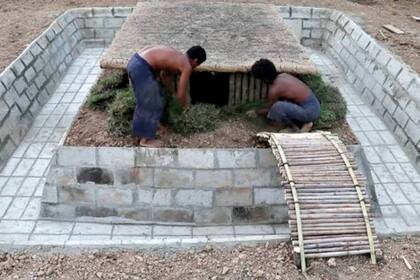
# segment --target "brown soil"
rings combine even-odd
[[[275,132],[274,128],[268,126],[263,128],[249,121],[242,119],[234,119],[221,122],[216,130],[210,132],[193,134],[186,136],[175,133],[168,129],[168,131],[159,135],[158,147],[204,148],[234,148],[257,147],[265,147],[265,143],[258,142],[255,136],[259,132],[264,131]],[[65,141],[65,145],[76,146],[135,146],[135,142],[133,138],[129,136],[125,137],[116,137],[107,132],[107,121],[110,113],[100,111],[96,111],[83,107],[80,111]],[[357,144],[357,139],[346,122],[342,127],[336,128],[331,131],[337,133],[341,140],[346,144]]]
[[[272,279],[297,280],[302,279],[321,280],[355,280],[366,279],[373,280],[396,279],[420,279],[420,238],[389,240],[381,242],[385,257],[376,265],[372,265],[368,256],[362,256],[335,258],[328,266],[326,258],[311,260],[307,278],[303,276],[293,264],[290,245],[283,243],[279,244],[253,247],[240,246],[232,248],[219,248],[207,247],[203,249],[196,249],[176,251],[148,251],[118,250],[94,251],[70,254],[41,252],[33,253],[5,253],[0,256],[0,279],[7,279],[136,279],[209,279],[213,280],[232,279]],[[405,264],[402,257],[413,267],[410,271]]]
[[[410,16],[420,16],[420,0],[359,0],[355,1],[343,0],[297,0],[293,1],[279,0],[229,0],[233,2],[255,2],[315,6],[333,8],[341,10],[352,16],[361,18],[363,28],[374,37],[381,41],[397,54],[416,71],[420,73],[420,23],[413,20]],[[137,1],[133,0],[18,0],[14,1],[6,0],[0,0],[0,14],[2,19],[0,23],[0,72],[17,57],[31,41],[37,37],[59,14],[68,9],[76,7],[111,6],[134,6]],[[382,28],[382,24],[392,24],[407,32],[403,36],[390,33]],[[386,35],[385,39],[380,34],[380,29]]]

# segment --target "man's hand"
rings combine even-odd
[[[192,70],[190,65],[189,64],[184,66],[181,72],[180,78],[177,91],[177,97],[180,103],[183,107],[186,107],[187,105],[187,101],[186,90],[188,83]]]

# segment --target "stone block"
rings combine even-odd
[[[232,216],[232,209],[228,207],[213,207],[215,208],[208,209],[204,209],[194,210],[194,215],[193,219],[195,223],[200,224],[230,224],[232,219],[231,214]]]
[[[117,29],[121,27],[125,20],[125,18],[107,18],[105,19],[104,20],[104,27],[107,28],[112,28]]]
[[[97,28],[95,30],[95,38],[103,39],[107,40],[108,39],[113,39],[115,35],[115,31],[113,29]]]
[[[180,190],[176,193],[175,198],[175,203],[180,206],[185,207],[191,206],[194,207],[210,207],[212,206],[213,198],[213,192],[211,191],[197,190]]]
[[[29,107],[31,103],[27,96],[24,94],[22,94],[16,101],[17,104],[19,108],[22,113],[26,112]]]
[[[152,203],[153,195],[153,190],[151,189],[138,189],[136,194],[135,197],[136,197],[134,203],[140,205],[149,205]]]
[[[15,88],[19,96],[23,93],[28,86],[24,79],[24,77],[19,77],[21,78],[16,79],[13,85]]]
[[[404,89],[410,88],[409,87],[409,86],[415,79],[416,75],[412,72],[404,68],[399,74],[397,78],[397,80]]]
[[[382,102],[384,106],[391,115],[393,114],[397,107],[397,105],[394,99],[388,95],[387,94]]]
[[[53,203],[57,204],[58,202],[58,194],[57,187],[53,185],[45,184],[43,191],[42,197],[42,201],[45,203]]]
[[[233,208],[232,215],[232,223],[268,222],[283,223],[288,220],[287,206],[259,206],[257,207],[237,207]]]
[[[152,212],[152,208],[146,207],[148,208],[119,208],[117,211],[118,214],[115,216],[118,216],[139,221],[149,221],[153,220]]]
[[[291,7],[291,17],[294,18],[311,18],[312,14],[312,8],[308,7]]]
[[[317,19],[304,19],[302,23],[303,28],[309,28],[307,29],[317,28],[315,29],[321,28],[321,21]]]
[[[60,148],[57,152],[57,164],[63,166],[91,166],[96,165],[96,147],[75,147],[65,146]],[[39,103],[43,104],[42,102]]]
[[[273,154],[271,150],[269,149],[258,149],[258,162],[257,167],[259,168],[263,168],[276,167],[277,165],[277,163]]]
[[[76,185],[72,185],[74,186],[59,186],[57,187],[58,193],[58,199],[60,202],[60,204],[65,203],[70,203],[70,204],[74,203],[78,204],[79,203],[94,203],[95,201],[95,196],[94,189],[92,188],[85,188],[79,187]]]
[[[257,187],[270,186],[271,176],[271,168],[270,170],[266,169],[263,169],[259,168],[261,169],[242,169],[234,170],[234,182],[233,186],[236,187]]]
[[[204,169],[209,169],[215,167],[215,156],[213,150],[207,149],[178,149],[178,164],[180,168]]]
[[[175,208],[153,208],[152,211],[152,217],[153,221],[170,222],[192,222],[193,220],[193,214],[192,210],[187,209]]]
[[[123,166],[134,167],[134,162],[135,154],[134,149],[130,148],[108,147],[98,147],[97,150],[97,164],[100,166],[112,166],[119,167]]]
[[[128,168],[124,169],[119,169],[115,171],[115,185],[135,184],[141,187],[152,187],[153,185],[153,169],[147,168]]]
[[[387,66],[387,68],[390,74],[396,78],[401,71],[402,71],[403,67],[403,66],[397,59],[393,58],[392,57]]]
[[[153,195],[152,204],[154,206],[170,206],[172,203],[172,191],[169,189],[156,189]]]
[[[217,150],[216,155],[218,163],[219,168],[256,168],[256,156],[257,150],[253,149],[242,149],[238,150],[238,149],[234,150],[227,149],[225,150]]]
[[[285,24],[295,36],[299,41],[302,37],[302,19],[283,19],[283,21]]]
[[[103,28],[104,26],[104,22],[103,24],[104,19],[102,18],[85,18],[84,21],[84,27],[87,28],[95,28],[93,29],[99,28]]]
[[[36,72],[40,74],[43,74],[41,73],[40,73],[43,69],[45,65],[45,62],[41,59],[43,58],[38,57],[35,61],[33,67],[34,67]]]
[[[81,206],[76,206],[75,213],[76,213],[76,217],[86,217],[84,216],[93,217],[114,217],[118,215],[118,213],[116,209],[107,207],[100,207],[85,205]]]
[[[0,78],[0,80],[6,89],[6,90],[10,88],[13,82],[15,81],[16,77],[11,68],[7,68],[1,73]]]
[[[75,217],[76,212],[75,211],[75,206],[72,205],[58,204],[59,205],[46,203],[41,203],[41,207],[40,214],[41,217],[58,218],[63,219],[63,218],[67,218],[71,219]]]
[[[21,59],[25,66],[29,66],[32,62],[34,58],[30,52],[28,51],[25,52],[21,55]]]
[[[44,35],[42,36],[39,38],[38,37],[37,43],[41,48],[45,50],[47,47],[49,43],[47,37]]]
[[[12,65],[11,64],[11,68],[14,73],[17,77],[21,76],[25,69],[25,67],[21,60],[20,59],[16,59],[18,60],[14,61]]]
[[[125,18],[132,12],[133,8],[127,7],[114,7],[113,9],[113,13],[114,17],[121,17]]]
[[[82,34],[83,38],[87,39],[88,38],[95,38],[95,29],[91,28],[84,28],[80,30],[81,34]]]
[[[5,118],[9,111],[9,107],[8,106],[4,101],[0,99],[0,123],[3,123],[3,119]]]
[[[197,170],[195,174],[195,187],[202,188],[210,188],[231,187],[233,184],[233,178],[232,171],[230,170],[221,170],[215,169],[217,170]]]
[[[367,34],[363,32],[361,36],[360,36],[358,40],[358,44],[361,49],[365,50],[367,47],[371,42],[372,38]]]
[[[178,149],[154,148],[135,148],[135,166],[140,167],[176,167],[178,154]]]
[[[92,9],[93,15],[93,17],[97,18],[100,17],[113,17],[113,8],[109,7],[95,7]]]
[[[284,194],[282,189],[278,188],[254,188],[254,204],[257,205],[284,205],[285,203]]]
[[[321,39],[323,35],[324,32],[323,29],[312,29],[311,32],[311,38],[314,39]]]
[[[53,165],[49,170],[46,180],[50,185],[61,186],[69,186],[74,185],[77,183],[75,173],[73,169],[74,168],[66,168],[55,166]]]
[[[420,107],[418,107],[414,101],[410,101],[405,109],[406,112],[410,118],[415,124],[420,125]]]
[[[193,187],[194,183],[193,178],[193,174],[192,170],[170,169],[155,169],[154,177],[155,179],[155,187],[160,188],[178,188],[183,187],[187,188],[189,187]]]
[[[291,12],[291,7],[289,6],[277,6],[277,10],[280,14],[283,19],[285,19],[290,18]]]
[[[97,197],[96,201],[99,206],[107,206],[111,205],[120,206],[128,206],[132,205],[133,201],[133,195],[131,190],[127,189],[102,188],[97,191]]]
[[[214,202],[214,206],[251,206],[252,204],[252,189],[250,188],[236,188],[234,189],[221,189],[215,190],[214,195],[215,195]]]
[[[414,123],[413,121],[409,120],[405,128],[405,130],[410,140],[415,144],[417,144],[420,140],[420,130],[419,126]]]
[[[39,56],[42,52],[43,51],[41,47],[39,46],[37,42],[33,42],[29,50],[30,50],[30,51],[34,57],[35,57]]]
[[[331,16],[332,10],[324,8],[312,8],[312,18],[317,19],[327,19]]]

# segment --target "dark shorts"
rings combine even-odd
[[[311,91],[311,95],[303,102],[299,103],[295,103],[287,101],[276,101],[270,109],[268,114],[268,118],[273,121],[282,123],[290,126],[295,125],[299,127],[306,123],[312,122],[318,119],[320,115],[320,104],[315,96]]]
[[[163,92],[161,87],[155,77],[154,71],[147,61],[142,58],[137,52],[131,58],[127,66],[128,75],[133,88],[136,100],[136,106],[133,118],[133,136],[139,137],[143,137],[147,139],[154,139],[161,119],[163,114],[164,106]]]

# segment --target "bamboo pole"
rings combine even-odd
[[[235,73],[230,73],[229,76],[229,106],[233,106],[235,102]]]
[[[255,78],[254,82],[255,84],[255,92],[254,97],[255,95],[255,100],[258,101],[262,99],[261,90],[261,79]]]
[[[241,104],[241,100],[242,86],[242,73],[237,72],[236,74],[235,72],[235,105],[237,105]]]
[[[241,100],[241,104],[246,104],[248,102],[249,98],[249,78],[247,74],[245,73],[243,73],[242,78],[242,89]]]
[[[254,102],[256,100],[255,97],[255,77],[252,75],[248,74],[249,80],[249,102]]]

